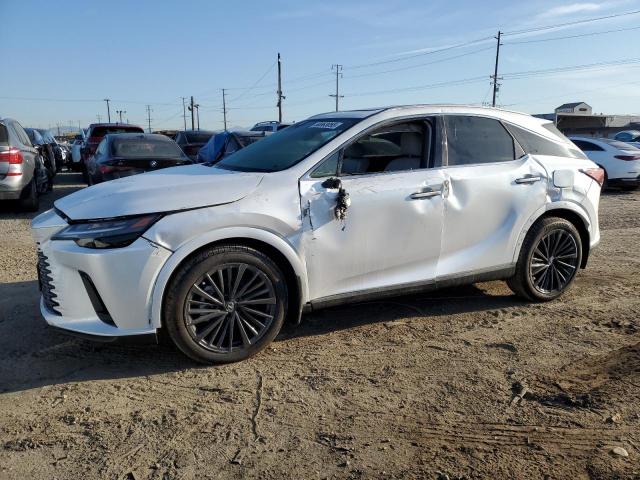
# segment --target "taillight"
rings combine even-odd
[[[580,171],[594,180],[602,187],[604,183],[605,177],[605,171],[601,168],[591,168],[589,169],[581,169]]]
[[[625,161],[629,161],[640,160],[640,155],[617,155],[613,158],[619,159]]]
[[[9,163],[9,169],[5,176],[21,176],[22,174],[21,168],[19,167],[24,161],[22,153],[19,149],[12,148],[7,151],[0,152],[0,163]]]
[[[100,165],[99,168],[100,172],[104,174],[105,173],[110,173],[116,170],[114,167],[106,165]]]

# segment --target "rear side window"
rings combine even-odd
[[[489,118],[469,116],[446,116],[444,120],[446,129],[448,153],[448,166],[480,164],[511,161],[516,158],[516,149],[513,139],[509,133],[499,121]]]
[[[583,159],[587,158],[581,151],[576,148],[571,148],[571,144],[567,143],[562,144],[554,142],[532,132],[512,124],[508,124],[509,129],[526,153],[536,155],[544,155],[565,157]],[[553,127],[558,133],[553,132],[559,137],[559,140],[567,138]],[[553,125],[547,123],[544,127],[551,131],[547,125]]]
[[[597,145],[593,143],[587,141],[577,140],[573,140],[573,143],[584,152],[585,151],[604,151],[604,149]]]
[[[0,124],[0,145],[4,146],[8,145],[8,132],[6,127],[4,124]]]
[[[31,147],[32,145],[31,141],[29,137],[23,128],[19,123],[15,122],[14,121],[13,126],[14,130],[16,133],[20,142],[25,146]]]

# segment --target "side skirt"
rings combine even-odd
[[[357,291],[323,297],[313,300],[305,305],[304,310],[306,312],[352,303],[357,303],[377,299],[408,295],[432,291],[443,288],[467,285],[480,282],[508,279],[515,274],[515,264],[495,269],[467,272],[431,280]]]

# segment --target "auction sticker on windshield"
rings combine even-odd
[[[342,122],[315,122],[315,123],[309,126],[309,128],[314,128],[331,129],[335,129],[342,125]]]

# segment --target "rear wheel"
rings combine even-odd
[[[39,209],[39,199],[35,177],[25,188],[19,201],[20,208],[25,211],[34,212]]]
[[[196,255],[185,262],[176,273],[168,288],[163,311],[163,321],[169,335],[178,348],[191,358],[202,363],[225,363],[243,360],[259,352],[273,340],[281,329],[287,310],[287,290],[285,278],[276,264],[265,255],[254,249],[238,245],[212,247]]]
[[[574,225],[565,219],[554,217],[545,218],[533,225],[527,234],[521,250],[515,274],[507,283],[514,293],[528,300],[535,301],[549,301],[558,297],[571,286],[580,267],[582,258],[582,245],[579,233]]]

